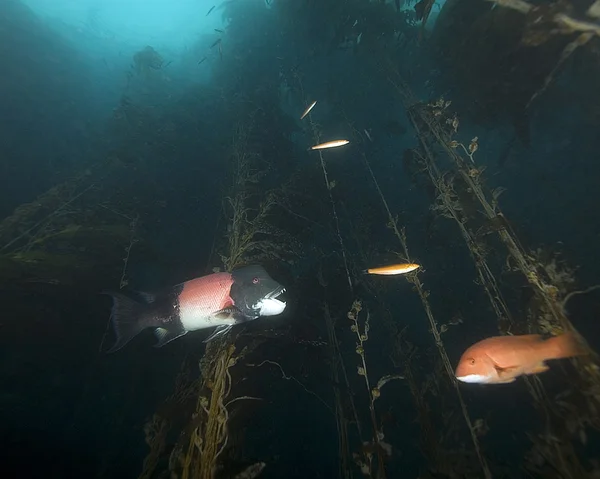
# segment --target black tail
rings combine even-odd
[[[112,353],[120,349],[144,329],[151,326],[147,319],[148,304],[139,303],[119,293],[105,293],[110,295],[113,299],[113,304],[110,317],[116,337],[116,341],[112,348],[111,347],[106,353]]]

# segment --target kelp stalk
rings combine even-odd
[[[425,290],[420,280],[419,280],[417,271],[405,275],[408,281],[413,283],[421,301],[430,324],[430,328],[435,340],[435,343],[447,374],[454,388],[460,404],[462,413],[469,430],[474,447],[485,478],[490,479],[492,475],[486,460],[481,450],[478,438],[461,393],[439,331],[428,299],[430,292]],[[387,225],[394,233],[403,248],[404,254],[404,260],[409,263],[415,262],[410,259],[405,231],[398,227],[398,221],[397,217],[393,216],[384,195],[380,188],[375,176],[365,155],[363,155],[366,166],[375,185],[388,216],[389,221]]]

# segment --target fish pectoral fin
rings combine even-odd
[[[225,335],[232,327],[232,325],[221,325],[216,328],[211,335],[202,342],[207,343],[212,340],[219,336]]]
[[[237,308],[233,306],[230,306],[217,311],[212,315],[216,320],[223,321],[234,321],[235,323],[239,323],[247,321],[247,319],[241,311]]]
[[[159,348],[172,341],[188,333],[187,331],[182,329],[180,330],[168,330],[164,328],[159,327],[154,330],[154,333],[158,341],[154,346],[155,348]]]
[[[536,374],[545,372],[550,368],[542,361],[534,366],[533,368],[527,371],[527,374]]]
[[[514,366],[502,367],[495,365],[494,368],[496,369],[498,376],[502,381],[507,383],[515,381],[515,373],[518,369],[518,366]]]

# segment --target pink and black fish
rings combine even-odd
[[[286,290],[283,286],[271,278],[262,266],[252,265],[235,270],[231,273],[223,272],[211,274],[182,283],[166,291],[155,294],[143,293],[144,302],[138,302],[119,293],[110,293],[113,298],[111,318],[116,336],[116,344],[107,352],[114,352],[120,349],[144,329],[153,328],[158,341],[155,347],[160,347],[175,339],[192,331],[213,327],[217,328],[206,341],[226,332],[234,325],[256,319],[261,316],[273,316],[282,313],[286,306],[286,302],[275,299]]]

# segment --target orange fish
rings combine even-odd
[[[350,142],[347,140],[335,140],[317,145],[311,147],[310,150],[316,150],[334,148],[343,146],[348,144]]]
[[[547,371],[549,367],[545,364],[545,360],[567,358],[586,354],[586,350],[572,332],[564,334],[545,340],[539,335],[504,336],[492,337],[481,341],[468,348],[463,354],[456,369],[455,375],[458,380],[467,383],[494,384],[513,382],[518,376],[536,374]]]
[[[371,268],[364,271],[364,273],[380,275],[394,275],[405,274],[418,269],[420,265],[412,263],[404,263],[400,264],[397,264],[375,268]]]

